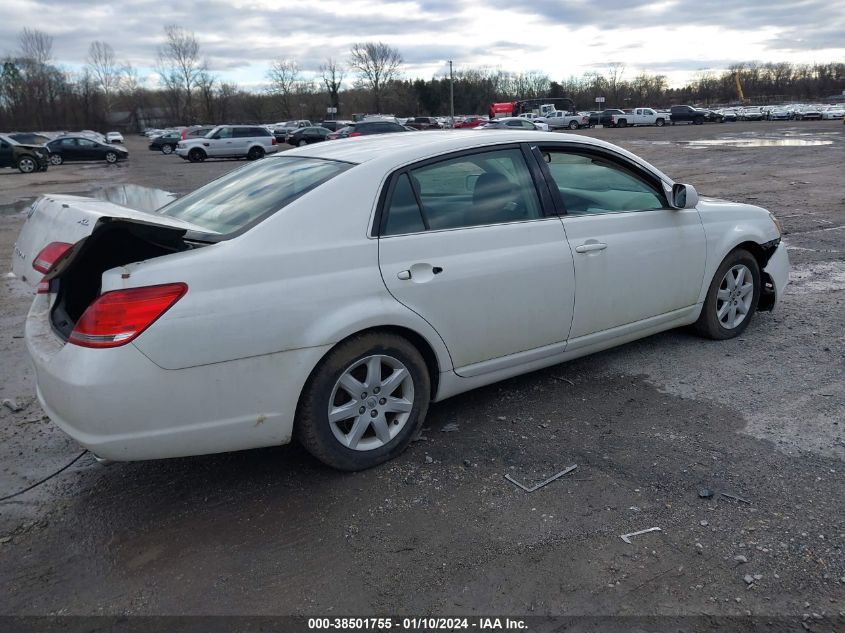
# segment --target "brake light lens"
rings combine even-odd
[[[273,136],[271,141],[272,145],[277,145],[277,139]]]
[[[85,311],[78,321],[69,338],[69,342],[83,347],[96,348],[109,348],[124,345],[133,340],[149,327],[180,299],[188,290],[187,284],[182,283],[167,284],[106,292],[98,297]]]
[[[360,132],[352,132],[348,135],[351,137],[363,136],[362,135],[362,133]]]
[[[33,269],[45,275],[52,267],[72,246],[72,244],[61,242],[52,242],[43,248],[32,262]]]

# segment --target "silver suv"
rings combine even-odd
[[[199,138],[181,140],[176,147],[176,154],[182,158],[194,162],[201,162],[208,158],[240,158],[244,157],[250,160],[257,160],[268,154],[278,151],[277,140],[267,129],[261,126],[233,125],[222,125],[216,127],[203,137]]]

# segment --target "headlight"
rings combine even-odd
[[[771,212],[768,213],[778,231],[780,237],[781,236],[783,235],[783,228],[781,223],[775,215]]]

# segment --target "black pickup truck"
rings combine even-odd
[[[724,116],[713,111],[701,108],[697,108],[687,105],[679,105],[677,106],[672,106],[670,110],[670,120],[673,125],[677,123],[685,122],[699,125],[705,122],[724,122]]]

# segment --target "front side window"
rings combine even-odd
[[[543,150],[542,154],[553,180],[556,184],[567,213],[572,215],[638,211],[659,209],[667,207],[664,196],[653,186],[645,180],[624,168],[602,157],[563,151]]]
[[[233,128],[229,127],[221,127],[213,136],[213,138],[220,139],[227,139],[233,137]]]
[[[420,231],[424,228],[432,230],[450,229],[536,219],[541,217],[540,202],[524,157],[519,149],[505,149],[473,154],[442,161],[435,164],[411,170],[399,177],[386,211],[388,215],[385,231],[387,235]],[[421,206],[417,205],[417,195]]]
[[[327,160],[290,157],[280,157],[261,161],[230,173],[167,205],[159,211],[162,215],[177,218],[201,227],[206,231],[225,235],[233,233],[278,211],[301,195],[331,179],[351,167],[349,163]]]

